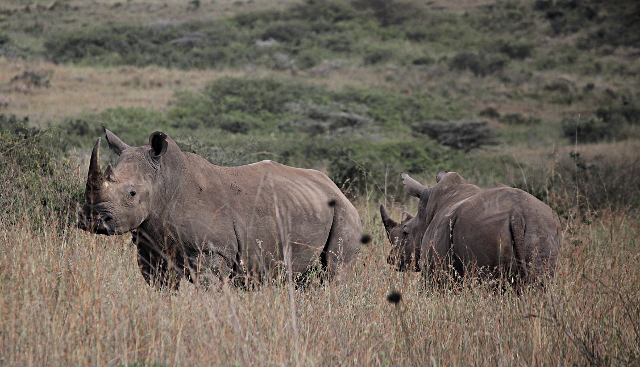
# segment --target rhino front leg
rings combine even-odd
[[[159,290],[178,291],[180,281],[183,276],[182,272],[178,271],[177,256],[170,256],[164,253],[148,238],[139,232],[133,234],[133,241],[136,245],[138,249],[138,255],[137,259],[140,271],[147,284],[154,287]]]

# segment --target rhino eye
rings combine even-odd
[[[136,193],[135,191],[130,191],[129,194],[131,197],[135,197]]]

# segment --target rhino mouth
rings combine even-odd
[[[92,212],[88,214],[81,210],[78,214],[78,223],[77,225],[79,229],[93,233],[107,235],[107,236],[116,235],[115,227],[113,217],[108,213]]]

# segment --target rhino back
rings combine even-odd
[[[190,155],[188,159],[192,179],[181,182],[180,196],[172,210],[172,219],[185,233],[182,237],[191,237],[197,242],[207,241],[214,249],[240,262],[245,271],[259,271],[272,268],[275,263],[283,261],[281,235],[291,244],[293,271],[304,272],[313,258],[317,258],[328,240],[334,221],[334,211],[340,210],[352,218],[342,225],[352,225],[356,233],[360,225],[357,213],[352,205],[329,178],[317,171],[295,168],[267,161],[236,167],[221,167],[210,164],[198,156]]]
[[[462,202],[449,213],[450,244],[455,255],[464,263],[475,261],[478,266],[497,267],[509,267],[514,268],[537,261],[542,265],[555,261],[558,253],[560,226],[557,216],[549,207],[531,195],[519,189],[502,186],[484,190]]]

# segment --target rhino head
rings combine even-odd
[[[387,263],[399,271],[420,271],[420,261],[422,237],[428,225],[428,220],[426,217],[426,207],[429,200],[431,189],[426,187],[410,177],[407,173],[403,173],[402,176],[406,192],[412,196],[419,198],[420,202],[418,212],[415,218],[406,212],[403,212],[400,224],[392,219],[382,203],[380,209],[381,216],[387,236],[391,244],[391,249],[387,259]],[[436,181],[439,182],[447,172],[443,170],[437,174]]]
[[[420,247],[415,241],[411,239],[411,234],[415,232],[414,228],[417,223],[413,221],[414,217],[407,212],[403,212],[401,222],[399,223],[391,219],[384,205],[380,204],[380,212],[387,236],[391,244],[391,249],[387,259],[387,263],[399,271],[407,271],[411,266],[415,271],[419,271],[418,261],[420,252]]]
[[[162,156],[166,153],[168,144],[166,134],[158,132],[151,134],[148,145],[140,147],[131,147],[124,143],[114,134],[105,128],[106,139],[111,150],[116,153],[118,157],[115,167],[108,165],[104,172],[101,171],[99,158],[100,138],[96,142],[91,155],[85,195],[86,201],[78,215],[78,228],[94,233],[109,235],[117,235],[125,233],[139,227],[149,216],[151,209],[152,198],[154,194],[154,179],[160,165]]]

